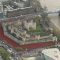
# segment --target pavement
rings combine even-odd
[[[17,58],[21,55],[17,55],[17,51],[13,48],[4,42],[5,41],[0,40],[0,46],[1,46],[5,49],[11,54],[13,54],[13,58],[11,55],[10,58],[12,60],[19,60],[19,58]]]

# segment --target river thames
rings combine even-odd
[[[52,10],[60,9],[60,0],[39,0],[41,3],[42,7],[46,6],[50,12],[51,9]]]

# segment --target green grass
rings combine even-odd
[[[36,33],[38,35],[44,36],[48,35],[40,24],[40,19],[42,18],[38,17],[36,17],[32,20],[34,20],[35,23],[36,21],[36,30],[32,30],[34,29],[30,28],[29,32]]]
[[[34,20],[35,23],[36,21],[36,30],[33,30],[31,27],[29,31],[32,32],[39,32],[43,30],[41,30],[40,21],[40,17],[36,17],[32,20]]]
[[[3,48],[0,47],[0,55],[2,56],[3,60],[9,60],[9,58],[10,54]]]
[[[38,17],[35,18],[36,26],[36,32],[40,32],[41,30],[40,22],[40,18]]]

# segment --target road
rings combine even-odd
[[[13,57],[11,56],[13,60],[19,60],[20,55],[18,55],[16,50],[4,42],[5,41],[0,40],[0,46],[1,46],[6,49],[9,53],[13,55]]]

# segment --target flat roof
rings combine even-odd
[[[45,7],[46,6],[48,10],[49,11],[53,10],[53,11],[57,9],[60,9],[60,0],[39,0],[41,4],[42,7]]]
[[[55,48],[50,48],[52,49],[46,49],[41,52],[45,55],[44,56],[47,56],[53,59],[54,60],[60,60],[60,53],[59,49]],[[47,57],[45,57],[45,58],[46,58]]]

